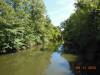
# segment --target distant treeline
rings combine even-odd
[[[64,44],[66,48],[65,49],[66,52],[69,51],[75,54],[79,55],[79,57],[82,65],[83,62],[83,65],[96,64],[100,66],[99,64],[100,62],[99,57],[100,59],[100,46],[99,48],[100,44],[100,0],[77,0],[77,2],[75,4],[75,8],[76,8],[74,13],[70,16],[70,18],[65,21],[61,23],[61,28],[65,30],[62,31],[63,38],[65,43]]]
[[[60,31],[59,27],[56,27],[52,24],[50,19],[46,13],[46,10],[43,0],[0,0],[0,53],[3,53],[16,51],[21,50],[32,47],[33,45],[37,45],[52,42],[50,41],[54,41],[59,40],[60,35]]]

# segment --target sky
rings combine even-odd
[[[47,9],[47,14],[50,18],[53,24],[56,26],[61,25],[59,24],[70,17],[70,16],[75,10],[74,6],[75,0],[43,0],[45,1],[46,11]]]

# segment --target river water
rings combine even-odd
[[[46,75],[74,75],[71,70],[69,62],[63,57],[61,55],[63,50],[63,46],[62,45],[58,48],[57,52],[54,52],[51,56],[50,62],[51,62],[48,67],[46,71]]]
[[[0,75],[73,75],[72,71],[70,70],[70,66],[68,61],[63,57],[61,56],[62,52],[62,48],[64,47],[60,46],[57,50],[56,52],[52,53],[52,51],[48,51],[53,49],[49,49],[45,51],[42,51],[37,48],[34,48],[34,49],[21,52],[16,53],[14,54],[4,55],[0,56]],[[53,46],[50,46],[50,48],[53,48]],[[71,58],[69,57],[68,57],[69,59]]]

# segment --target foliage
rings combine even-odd
[[[86,51],[83,49],[87,49],[87,48],[95,46],[97,42],[95,41],[100,41],[100,1],[98,0],[77,0],[77,3],[75,3],[76,10],[75,13],[73,13],[70,17],[70,18],[63,22],[62,21],[61,28],[63,28],[64,29],[62,33],[63,33],[63,36],[65,43],[68,47],[72,47],[75,48],[81,52]]]
[[[75,3],[76,10],[75,13],[73,13],[70,17],[70,18],[65,21],[61,23],[61,28],[65,30],[62,31],[63,38],[64,40],[65,52],[68,53],[72,53],[78,55],[79,58],[78,59],[76,63],[77,63],[81,66],[85,65],[88,66],[86,65],[91,65],[95,64],[96,66],[100,66],[100,60],[99,62],[100,55],[99,57],[100,53],[100,0],[77,0],[77,3]],[[96,71],[99,72],[99,70]],[[80,74],[82,74],[81,71]]]
[[[60,37],[60,30],[56,27],[53,25],[52,25],[51,21],[48,20],[50,20],[49,17],[46,16],[45,6],[43,0],[1,0],[0,3],[0,53],[3,53],[16,51],[21,50],[32,47],[33,45],[38,44],[36,45],[40,44],[47,43],[52,40],[55,40],[59,35]]]

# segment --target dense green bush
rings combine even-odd
[[[77,3],[75,3],[76,9],[75,13],[72,14],[69,19],[68,19],[61,24],[61,28],[65,29],[62,32],[63,37],[64,41],[65,50],[66,54],[67,52],[75,54],[79,56],[78,63],[81,66],[85,65],[85,66],[89,65],[93,65],[93,64],[97,66],[100,66],[100,58],[99,60],[100,56],[100,0],[77,0]],[[99,72],[98,68],[97,71]],[[96,73],[95,75],[97,75]]]
[[[90,45],[93,46],[90,44],[95,44],[93,43],[100,40],[99,36],[100,38],[99,34],[100,36],[99,32],[100,34],[100,1],[98,0],[94,1],[86,0],[78,0],[76,4],[75,2],[76,9],[75,13],[72,14],[69,19],[68,19],[61,24],[61,27],[65,29],[64,30],[62,33],[63,33],[63,37],[67,46],[73,46],[77,48],[81,51],[81,49],[85,49],[86,48]]]
[[[32,46],[36,44],[37,45],[45,43],[49,43],[52,40],[54,40],[58,38],[59,35],[60,37],[60,29],[56,27],[53,25],[52,24],[48,16],[46,16],[45,6],[43,0],[37,0],[39,1],[35,0],[1,0],[0,3],[0,53],[3,53],[16,51],[21,50],[32,47]]]

